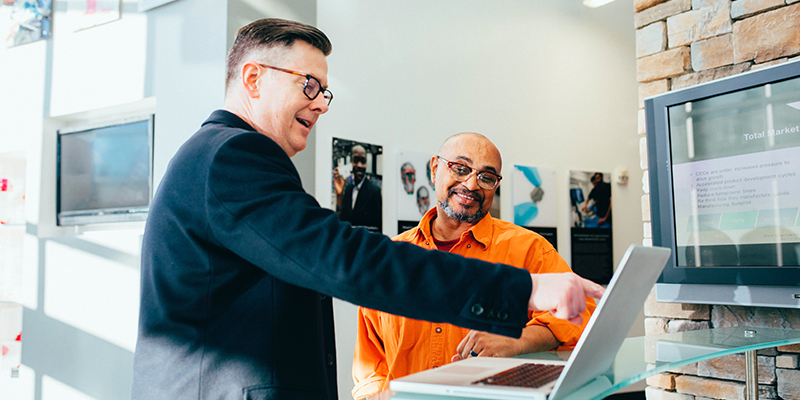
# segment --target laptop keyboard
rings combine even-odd
[[[557,379],[564,367],[563,365],[538,364],[532,363],[526,363],[480,380],[473,382],[473,384],[494,385],[533,388],[537,388]]]

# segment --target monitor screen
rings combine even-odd
[[[153,116],[148,116],[117,121],[99,126],[71,128],[59,131],[57,163],[58,178],[57,201],[58,225],[79,225],[93,223],[145,220],[152,194],[152,146]]]
[[[656,300],[692,303],[752,305],[800,308],[800,164],[800,61],[793,61],[644,99],[647,134],[649,188],[653,245],[672,248],[673,254],[656,287]]]
[[[790,79],[674,105],[668,107],[672,171],[676,251],[678,267],[699,267],[800,266],[800,221],[797,214],[800,209],[800,77]]]

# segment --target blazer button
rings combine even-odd
[[[476,315],[478,316],[482,314],[483,314],[484,310],[483,306],[479,303],[475,303],[471,308],[471,312]]]
[[[333,354],[329,353],[327,355],[327,362],[329,366],[330,366],[334,365],[334,358]]]
[[[502,311],[498,313],[498,318],[501,320],[507,320],[508,316],[509,315],[505,312]]]

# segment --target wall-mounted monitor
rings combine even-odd
[[[141,221],[146,219],[153,192],[153,146],[154,114],[70,127],[58,130],[57,149],[57,198],[57,225],[81,225],[112,222]]]
[[[656,286],[656,301],[800,308],[800,61],[795,61],[656,96],[645,100],[653,245],[673,248],[672,256]]]

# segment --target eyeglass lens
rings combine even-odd
[[[304,93],[309,99],[313,100],[321,93],[323,93],[323,96],[329,106],[332,99],[332,93],[328,90],[322,90],[321,85],[318,79],[312,76],[307,75],[307,79],[304,88]]]

